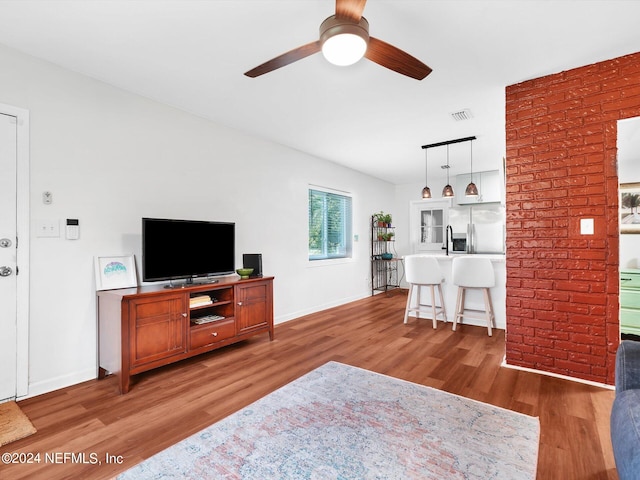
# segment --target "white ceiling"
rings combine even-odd
[[[412,54],[434,69],[432,74],[419,82],[364,60],[351,67],[333,67],[318,54],[257,78],[247,78],[242,73],[286,51],[317,39],[319,24],[335,11],[333,0],[0,0],[0,43],[127,90],[247,132],[350,167],[397,184],[420,182],[424,175],[424,153],[420,145],[474,135],[473,150],[474,170],[496,168],[504,155],[504,90],[507,85],[640,51],[640,1],[628,0],[369,0],[363,13],[370,23],[370,34]],[[451,146],[451,175],[468,171],[469,143]],[[429,150],[429,165],[445,163],[445,148]],[[473,119],[456,123],[449,114],[467,108],[473,113]]]

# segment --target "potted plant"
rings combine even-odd
[[[375,222],[376,222],[378,227],[384,227],[385,225],[385,214],[382,210],[380,212],[373,215],[374,221]]]
[[[392,215],[390,214],[384,214],[382,221],[383,221],[386,227],[391,227],[392,221]]]

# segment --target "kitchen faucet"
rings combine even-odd
[[[450,255],[449,254],[449,238],[453,239],[453,231],[451,225],[447,225],[445,229],[445,243],[442,249],[446,250],[446,256]],[[450,234],[451,236],[448,235]]]

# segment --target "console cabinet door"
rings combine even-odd
[[[237,334],[241,334],[259,328],[264,328],[271,325],[273,321],[271,282],[265,281],[236,286],[236,318]]]
[[[131,368],[160,360],[184,353],[187,347],[186,324],[186,307],[184,295],[179,294],[145,299],[132,300],[129,305],[129,314],[130,336],[129,340]]]

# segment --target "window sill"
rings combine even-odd
[[[307,267],[311,268],[316,267],[321,267],[335,265],[353,263],[355,259],[351,258],[338,258],[332,259],[312,260],[308,260]]]

